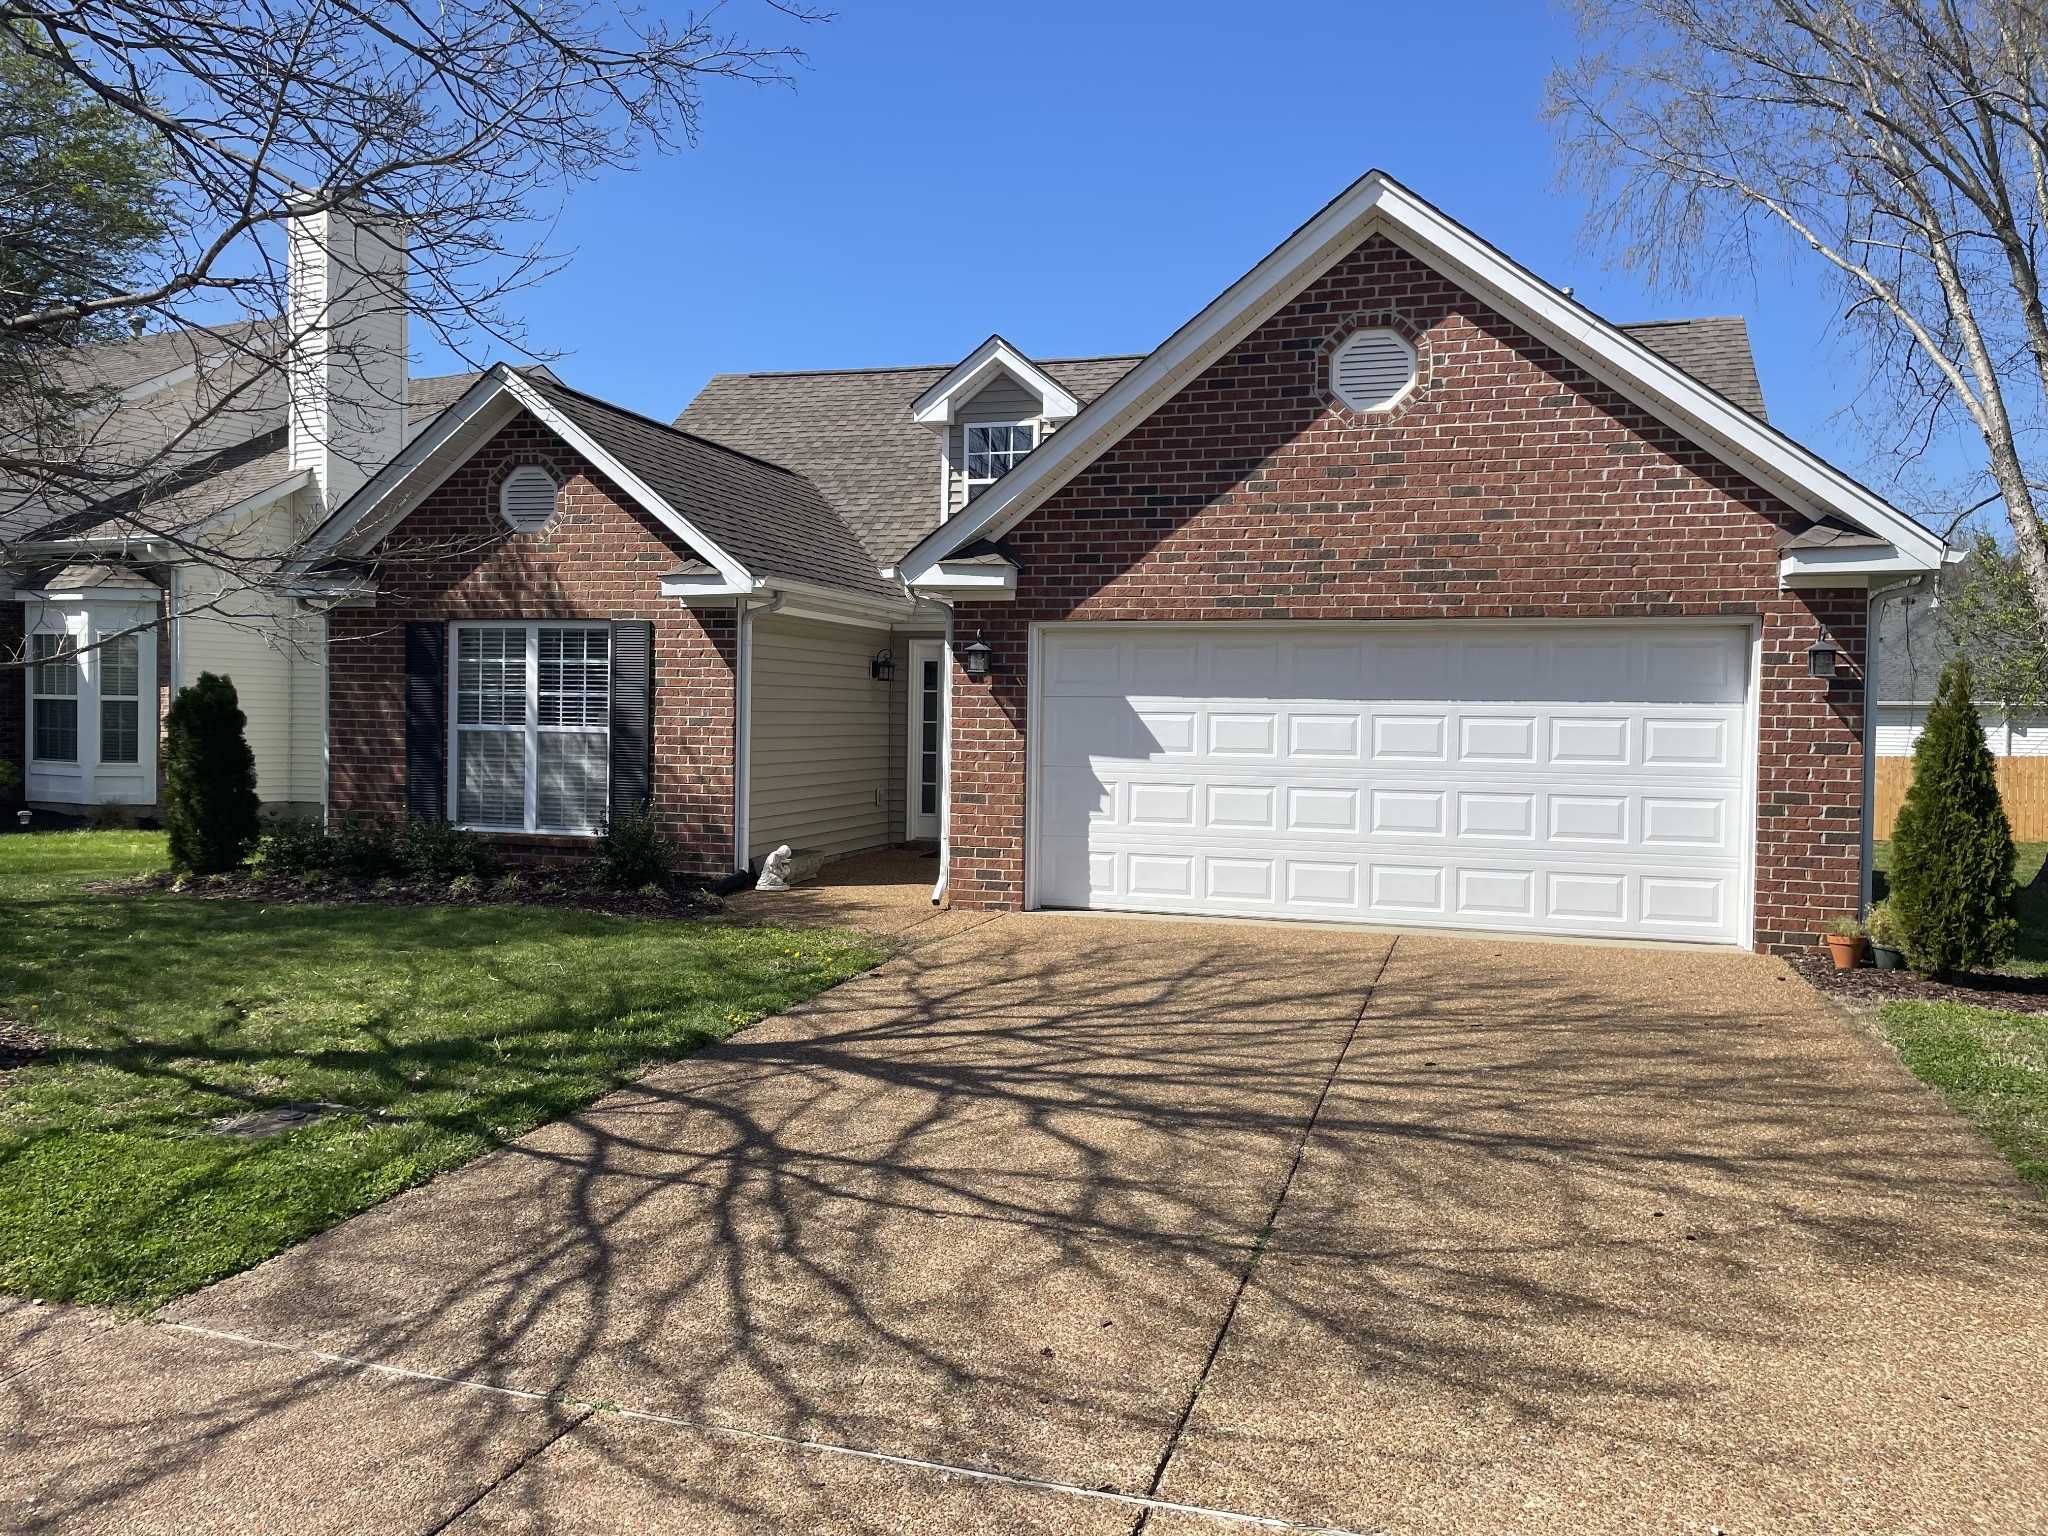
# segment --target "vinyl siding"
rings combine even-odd
[[[1005,375],[991,381],[958,411],[959,422],[1035,422],[1038,427],[1038,442],[1043,442],[1047,427],[1040,417],[1043,406],[1037,395]],[[965,459],[963,425],[957,424],[947,430],[947,517],[957,512],[966,502]]]
[[[179,570],[178,671],[172,682],[174,689],[189,685],[204,671],[226,676],[234,683],[257,768],[259,798],[267,805],[317,806],[322,798],[324,742],[325,624],[319,617],[299,613],[291,600],[252,591],[216,569],[189,563]],[[238,552],[275,548],[292,535],[292,507],[289,501],[237,531],[226,547]]]
[[[901,835],[891,829],[888,810],[890,688],[868,676],[871,656],[892,642],[887,632],[766,616],[754,621],[750,849],[756,862],[780,844],[838,855],[886,845]]]
[[[1988,747],[1996,757],[2048,756],[2048,719],[2031,718],[2010,726],[1994,706],[1979,706]],[[1912,705],[1880,705],[1876,713],[1875,730],[1877,755],[1885,757],[1911,756],[1914,751],[1925,719],[1926,708]]]

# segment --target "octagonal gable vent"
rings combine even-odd
[[[1366,329],[1353,334],[1338,346],[1330,359],[1331,390],[1344,405],[1359,413],[1388,409],[1409,391],[1416,378],[1418,357],[1410,341],[1392,329]]]
[[[536,531],[545,526],[556,512],[559,489],[552,475],[538,466],[526,466],[513,470],[500,487],[500,510],[503,520],[513,529],[522,532]]]

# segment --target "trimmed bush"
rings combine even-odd
[[[651,806],[644,801],[624,814],[610,819],[598,844],[598,858],[590,871],[590,884],[618,890],[640,890],[649,885],[665,891],[673,877],[672,854],[660,832]]]
[[[1913,781],[1894,826],[1890,875],[1891,913],[1902,934],[1907,962],[1916,973],[1934,977],[1997,965],[2011,955],[2020,936],[2014,902],[2016,852],[1997,788],[1995,768],[1972,697],[1973,682],[1968,662],[1957,659],[1944,669],[1936,698],[1915,749]]]
[[[447,884],[466,878],[480,882],[498,875],[501,863],[490,841],[445,822],[409,821],[398,830],[395,847],[399,863],[410,878],[426,884]]]
[[[203,672],[194,684],[180,691],[169,709],[163,767],[165,787],[164,817],[172,869],[198,874],[221,873],[241,865],[258,842],[260,830],[254,758],[245,738],[246,719],[230,679]]]

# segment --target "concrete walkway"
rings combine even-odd
[[[1312,1528],[1363,1533],[2048,1531],[2048,1242],[2038,1201],[1862,1033],[1775,962],[1751,956],[1082,917],[932,913],[922,867],[897,857],[742,912],[895,930],[909,947],[887,966],[168,1310],[159,1324],[111,1326],[54,1308],[0,1313],[0,1530],[543,1533],[1195,1533]]]

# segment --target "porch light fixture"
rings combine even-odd
[[[977,634],[976,639],[958,650],[958,657],[965,675],[971,679],[983,679],[989,675],[994,654],[993,649]]]
[[[33,813],[31,809],[24,808],[17,811],[18,824],[25,830],[31,826]]]
[[[1810,677],[1833,680],[1837,674],[1839,648],[1827,639],[1824,632],[1807,651]]]
[[[894,681],[896,665],[890,650],[885,648],[876,654],[870,661],[870,675],[872,680],[884,682]]]

